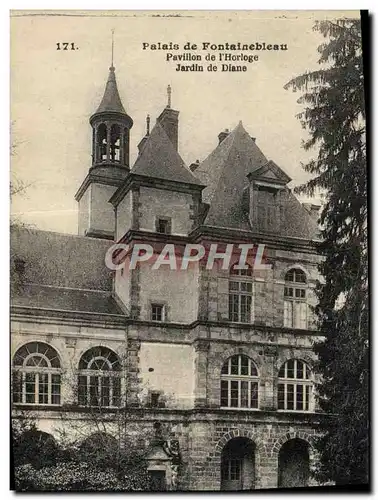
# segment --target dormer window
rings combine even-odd
[[[163,234],[171,234],[171,219],[169,218],[164,217],[160,218],[160,217],[156,219],[156,232]]]

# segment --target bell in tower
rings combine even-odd
[[[96,112],[91,116],[90,121],[93,131],[92,168],[100,167],[102,171],[106,167],[117,167],[129,170],[129,150],[130,130],[133,124],[133,120],[126,112],[120,98],[117,86],[115,74],[115,69],[113,63],[109,69],[109,74],[103,98]]]
[[[133,124],[133,120],[127,113],[123,105],[118,91],[113,60],[114,43],[112,38],[112,58],[107,82],[102,100],[96,112],[91,116],[89,121],[92,128],[92,162],[87,175],[74,197],[79,204],[79,234],[94,237],[110,239],[114,239],[115,221],[114,209],[108,201],[129,174],[130,168],[129,150],[130,136],[130,130]]]

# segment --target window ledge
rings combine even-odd
[[[254,411],[261,411],[260,408],[252,408],[234,407],[220,407],[221,410],[239,411],[245,411],[249,412]]]
[[[303,410],[285,409],[277,409],[276,411],[279,413],[287,413],[304,414],[312,414],[316,413],[315,410]]]

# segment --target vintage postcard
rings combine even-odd
[[[368,13],[356,11],[20,11],[11,11],[11,310],[12,490],[25,491],[229,491],[301,488],[366,487],[369,481],[367,215],[364,52],[368,41]]]

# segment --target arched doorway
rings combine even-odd
[[[230,440],[223,449],[221,459],[221,491],[233,491],[254,489],[255,481],[255,445],[250,439],[239,437]]]
[[[309,466],[309,445],[306,441],[296,438],[288,441],[281,447],[278,460],[278,487],[283,488],[308,486],[310,473]]]

